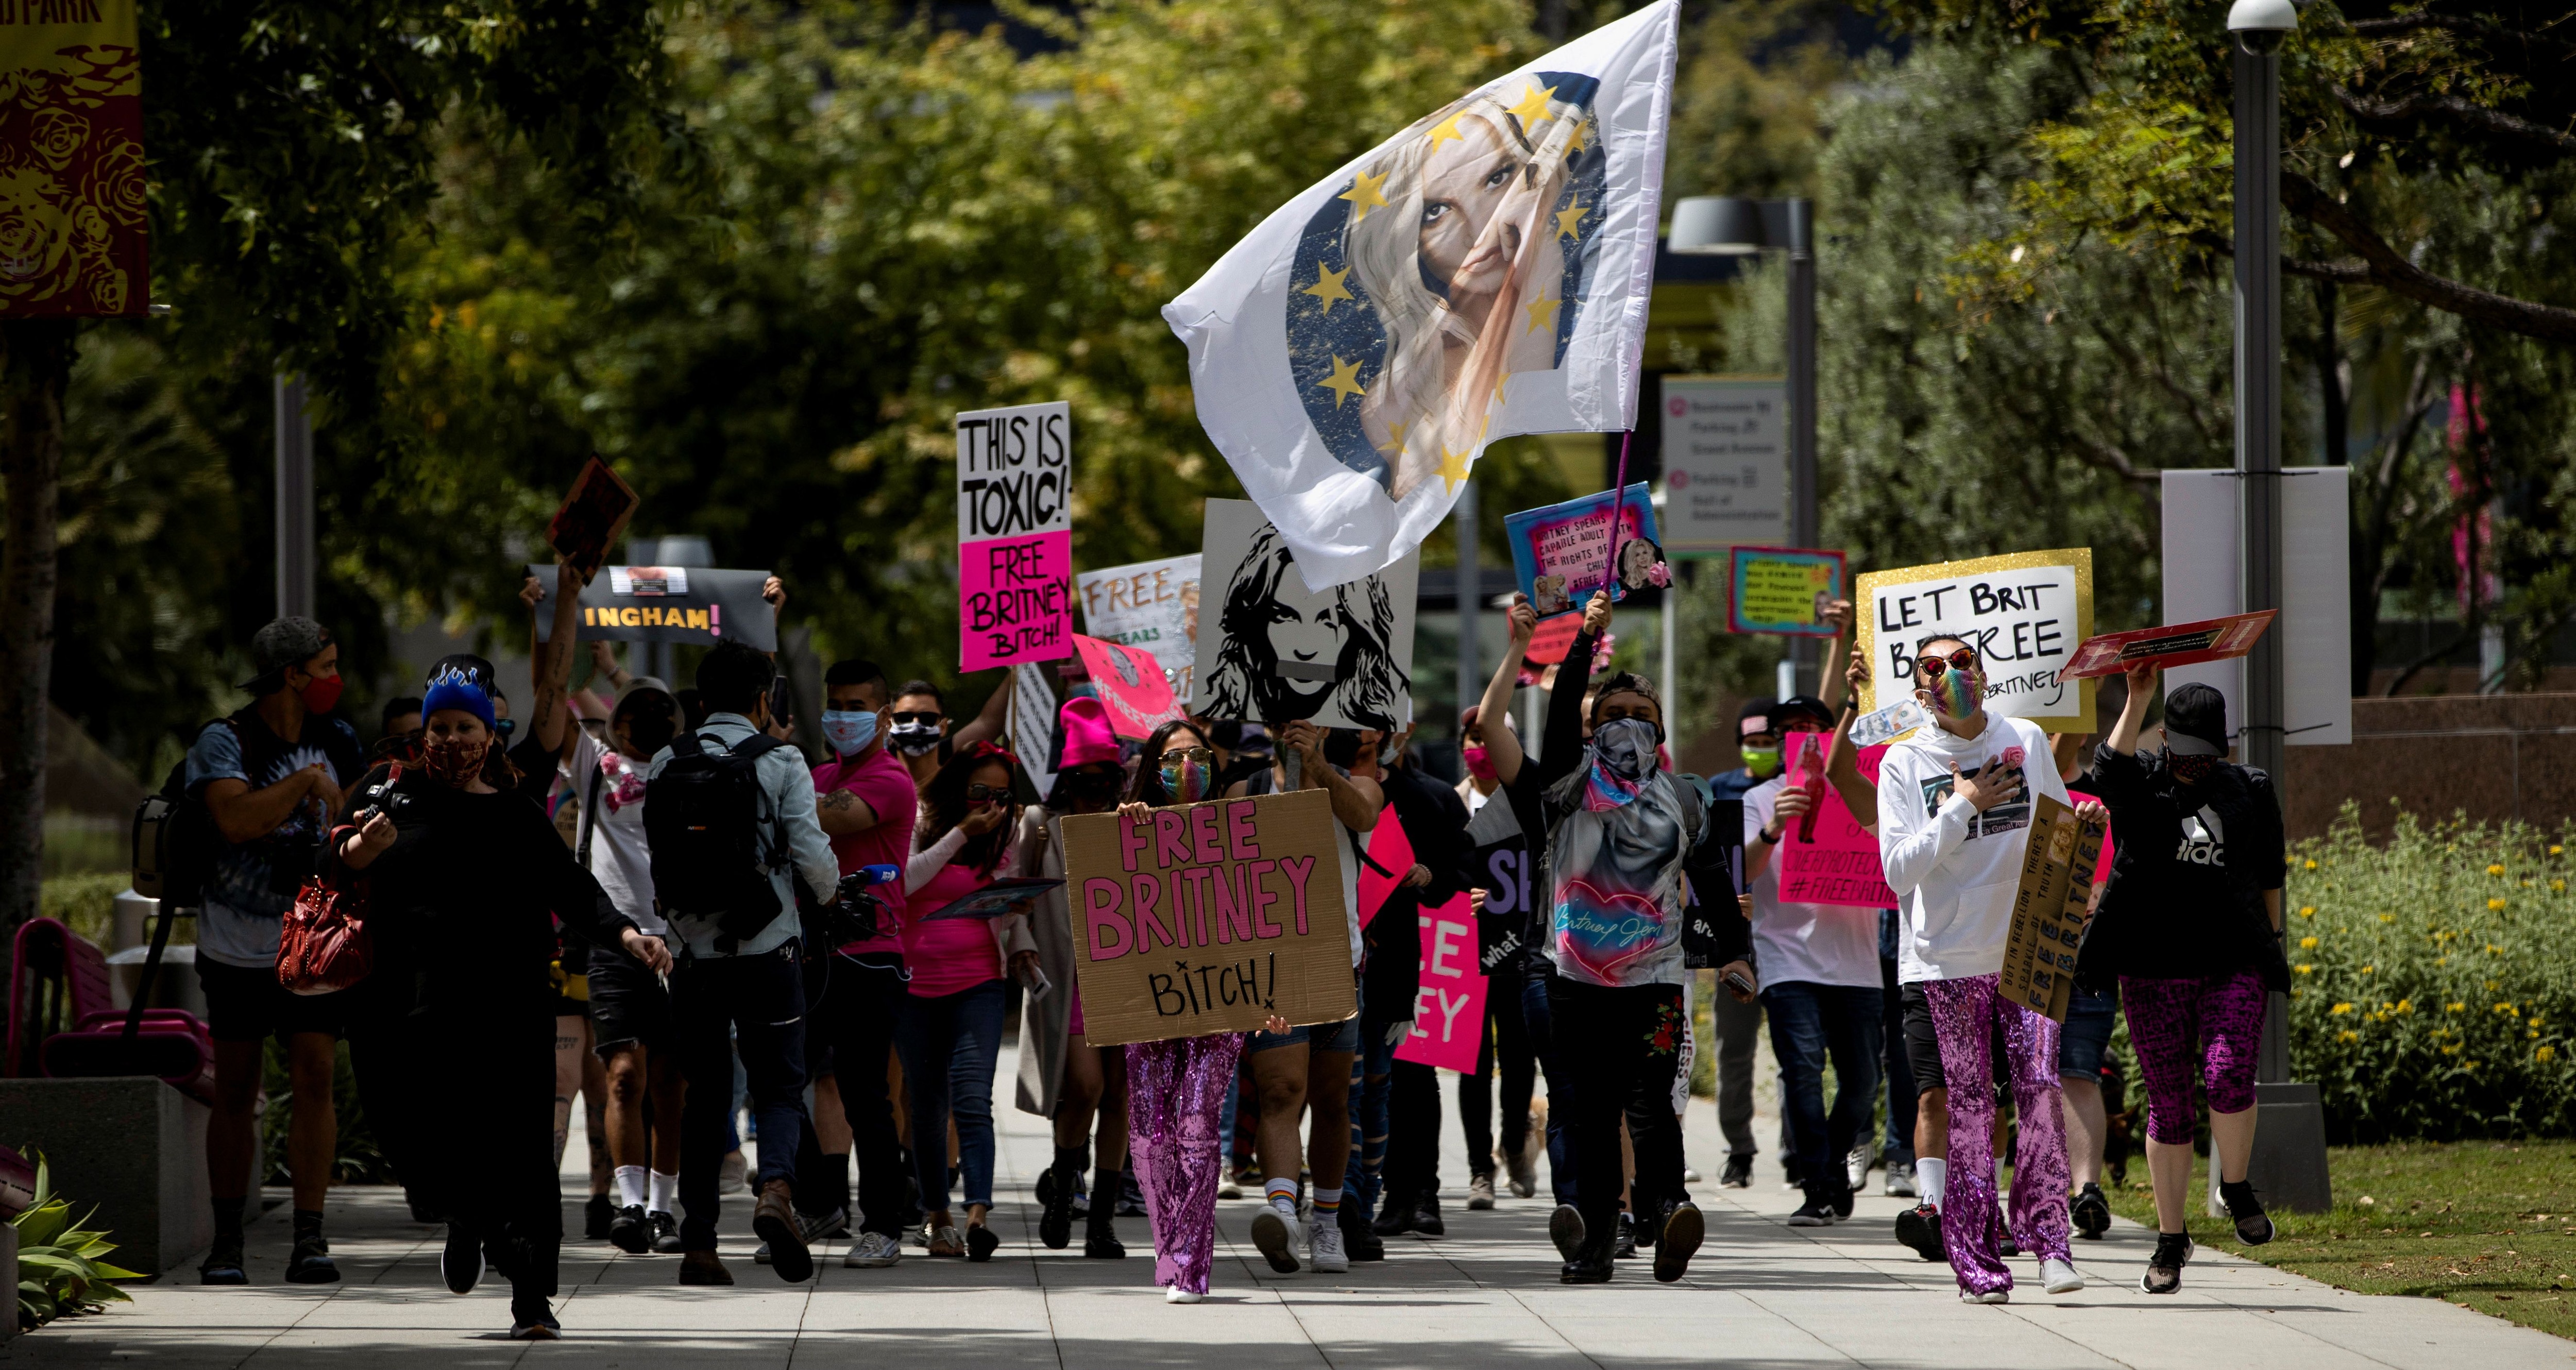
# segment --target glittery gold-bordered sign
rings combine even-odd
[[[2091,732],[2095,723],[2095,682],[2089,679],[2059,683],[2055,677],[2093,630],[2093,576],[2089,547],[2008,554],[1868,573],[1857,577],[1855,611],[1859,621],[1855,648],[1872,664],[1862,699],[1864,711],[1914,689],[1912,657],[1922,642],[1934,636],[1957,635],[1978,649],[1988,676],[1987,710],[1992,714],[2024,718],[2050,731]]]

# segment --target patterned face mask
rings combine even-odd
[[[1952,665],[1928,685],[1934,707],[1952,720],[1964,720],[1974,715],[1981,705],[1983,692],[1982,681],[1977,673]]]
[[[437,781],[455,788],[465,788],[481,775],[490,745],[488,738],[470,741],[451,735],[427,737],[421,746],[420,759],[423,769]]]
[[[1159,760],[1159,770],[1164,789],[1174,803],[1197,803],[1206,798],[1211,787],[1212,773],[1209,755],[1204,748],[1168,750]]]
[[[2181,783],[2194,784],[2200,783],[2212,773],[2218,758],[2213,756],[2168,754],[2168,765],[2175,779]]]
[[[1645,779],[1659,767],[1660,727],[1647,719],[1619,718],[1602,723],[1594,730],[1593,743],[1595,761],[1585,795],[1586,808],[1594,810],[1624,806],[1636,796]]]

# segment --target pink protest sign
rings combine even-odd
[[[1392,806],[1381,809],[1379,824],[1368,834],[1365,849],[1369,858],[1361,863],[1358,890],[1360,924],[1364,929],[1372,922],[1393,892],[1401,878],[1410,872],[1415,860],[1409,840]],[[1380,874],[1379,866],[1391,874]]]
[[[1413,1031],[1395,1048],[1395,1059],[1463,1072],[1474,1071],[1481,1046],[1488,984],[1479,966],[1477,925],[1467,897],[1462,894],[1436,909],[1424,909],[1419,916],[1421,975]]]
[[[1184,717],[1161,664],[1147,652],[1079,634],[1072,641],[1108,714],[1114,732],[1119,736],[1144,739],[1160,724]]]
[[[1061,658],[1073,653],[1070,530],[961,543],[959,547],[959,619],[962,670],[972,671]]]
[[[1776,855],[1782,901],[1868,908],[1892,908],[1900,903],[1884,879],[1876,836],[1864,830],[1832,785],[1824,779],[1824,761],[1831,734],[1794,732],[1786,738],[1784,758],[1788,767],[1788,784],[1821,791],[1821,802],[1810,815],[1782,823],[1783,839]],[[1856,760],[1862,776],[1874,786],[1886,745],[1858,750]]]
[[[2110,877],[2115,850],[2115,836],[2109,828],[2106,821],[2104,836],[2095,867],[2097,883],[2106,882]],[[2068,795],[2070,802],[2076,804],[2101,803],[2097,796],[2070,789]]]

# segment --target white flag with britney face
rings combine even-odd
[[[1188,349],[1201,424],[1291,550],[1302,576],[1316,592],[1363,577],[1401,560],[1443,519],[1486,444],[1516,434],[1632,428],[1654,265],[1664,151],[1675,64],[1678,0],[1662,0],[1488,84],[1428,116],[1279,208],[1162,312]]]

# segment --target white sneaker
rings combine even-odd
[[[1962,1303],[1981,1304],[2003,1304],[2009,1302],[2009,1290],[1999,1289],[1980,1294],[1962,1290],[1960,1296]]]
[[[1854,1192],[1865,1192],[1868,1174],[1875,1159],[1870,1139],[1864,1138],[1857,1141],[1845,1159],[1847,1183]]]
[[[1249,1235],[1274,1272],[1284,1274],[1298,1272],[1302,1266],[1297,1251],[1297,1227],[1302,1226],[1278,1204],[1265,1204],[1251,1222]]]
[[[1170,1304],[1195,1304],[1205,1301],[1205,1293],[1187,1291],[1176,1285],[1166,1287],[1166,1301]]]
[[[1243,1188],[1237,1180],[1230,1177],[1221,1182],[1218,1192],[1219,1199],[1238,1200],[1243,1197]]]
[[[2081,1291],[2085,1286],[2085,1279],[2070,1263],[2048,1257],[2041,1262],[2041,1276],[2045,1292],[2052,1295]]]
[[[1685,1167],[1683,1174],[1685,1184],[1697,1184],[1702,1182],[1702,1176],[1693,1168]]]
[[[1309,1224],[1308,1244],[1314,1269],[1319,1273],[1346,1273],[1351,1266],[1344,1248],[1344,1239],[1337,1222],[1327,1220],[1322,1222]]]
[[[842,1263],[845,1268],[882,1268],[895,1266],[901,1259],[901,1245],[893,1238],[879,1232],[869,1231],[860,1234],[847,1250]]]
[[[1914,1167],[1910,1163],[1896,1162],[1888,1164],[1884,1173],[1882,1194],[1893,1197],[1919,1197],[1919,1191]]]

